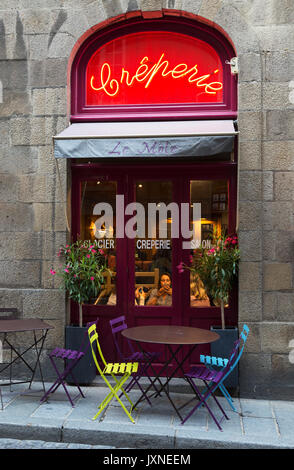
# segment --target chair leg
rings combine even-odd
[[[129,384],[125,387],[125,391],[128,393],[130,392],[135,385],[136,383],[142,394],[145,395],[146,399],[148,402],[150,406],[152,406],[151,402],[147,395],[145,393],[139,381],[141,378],[144,372],[144,369],[143,369],[139,371],[138,372],[136,375],[132,376],[132,379]],[[120,394],[120,398],[122,396],[123,392]]]
[[[85,396],[82,391],[74,376],[72,371],[71,370],[70,374],[76,387],[77,387],[82,397],[85,398]]]
[[[79,395],[73,399],[71,398],[64,381],[69,374],[72,376],[74,383],[78,389],[82,397],[85,398],[85,397],[81,389],[77,383],[73,375],[72,370],[76,364],[78,362],[77,361],[67,366],[62,373],[60,373],[53,359],[53,358],[50,357],[51,362],[54,368],[58,378],[41,399],[40,401],[43,402],[46,400],[49,395],[49,394],[53,393],[57,390],[60,385],[62,385],[67,396],[73,408],[75,406],[73,400],[79,396]]]
[[[222,412],[224,416],[228,421],[229,419],[229,418],[226,414],[224,410],[217,399],[214,393],[214,391],[215,391],[217,387],[213,390],[213,388],[211,389],[206,382],[206,380],[205,382],[204,380],[205,384],[209,390],[211,395]]]
[[[129,402],[132,408],[134,405],[123,387],[122,386],[125,382],[130,376],[129,372],[128,374],[127,372],[122,378],[119,382],[113,373],[111,375],[117,384],[117,387],[120,383],[121,384],[118,389],[119,390],[120,388],[122,392],[125,396]],[[125,380],[122,379],[126,378],[125,379]]]
[[[229,404],[231,408],[234,412],[238,412],[233,404],[233,400],[231,396],[226,388],[222,383],[221,385],[220,383],[219,388],[223,395],[225,397]],[[211,381],[210,386],[214,383],[212,382]],[[208,388],[206,388],[205,393],[207,389]]]
[[[222,429],[218,421],[214,415],[210,408],[206,402],[207,398],[211,395],[211,391],[210,390],[203,395],[201,393],[193,381],[193,380],[188,377],[187,378],[190,384],[195,391],[200,400],[197,404],[188,414],[183,420],[181,424],[183,425],[192,415],[202,404],[206,407],[209,413],[220,431],[222,431]]]
[[[233,404],[233,400],[231,396],[224,385],[222,383],[219,387],[224,396],[227,400],[230,406],[234,412],[238,412]]]
[[[115,397],[120,404],[127,415],[133,424],[135,424],[135,422],[133,418],[130,413],[120,399],[118,395],[118,391],[121,390],[131,404],[131,410],[134,405],[126,393],[122,386],[126,381],[129,378],[130,374],[128,373],[123,376],[122,377],[120,381],[119,381],[113,376],[115,379],[116,384],[115,387],[112,387],[108,380],[105,377],[104,379],[109,387],[111,391],[99,406],[99,410],[98,413],[91,419],[95,420],[102,411],[112,400]]]

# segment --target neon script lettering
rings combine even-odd
[[[126,84],[129,88],[133,85],[135,81],[145,83],[145,89],[148,88],[155,76],[161,74],[162,77],[170,76],[174,79],[178,79],[183,77],[187,78],[188,83],[195,83],[197,87],[202,87],[204,92],[208,94],[215,94],[223,88],[223,84],[218,81],[210,81],[208,80],[220,71],[217,69],[212,73],[198,76],[198,67],[196,64],[190,68],[184,63],[180,63],[171,69],[168,60],[163,60],[164,54],[163,52],[158,60],[151,68],[149,59],[146,55],[140,62],[140,64],[132,78],[129,71],[122,67],[120,79],[113,78],[111,66],[106,62],[101,66],[100,73],[100,86],[95,86],[96,82],[96,78],[93,74],[90,80],[90,85],[93,90],[98,91],[103,91],[109,96],[113,97],[119,93],[121,85]]]

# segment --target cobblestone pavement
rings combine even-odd
[[[0,449],[117,449],[117,447],[111,446],[90,445],[75,443],[53,442],[48,442],[40,440],[23,440],[4,438],[0,438]]]

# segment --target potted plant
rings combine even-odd
[[[229,297],[235,281],[237,277],[240,254],[238,246],[238,239],[236,235],[228,236],[223,235],[219,236],[214,235],[213,244],[213,248],[208,250],[203,248],[196,250],[190,260],[191,264],[187,266],[182,263],[178,266],[180,271],[187,269],[195,276],[199,276],[204,285],[208,297],[213,304],[220,307],[220,311],[221,325],[214,326],[210,327],[220,335],[220,340],[211,344],[211,355],[219,357],[228,357],[233,347],[233,343],[238,339],[238,329],[234,327],[227,327],[225,323],[225,307],[229,301]],[[237,369],[232,375],[231,373],[226,382],[226,386],[236,387],[238,383]]]
[[[79,325],[66,326],[65,333],[65,348],[75,350],[79,349],[85,336],[86,328],[83,324],[83,305],[98,297],[104,282],[104,274],[108,270],[106,266],[106,258],[102,249],[98,249],[96,242],[84,240],[79,240],[71,244],[64,245],[59,249],[58,257],[63,258],[63,263],[57,270],[51,269],[50,273],[59,277],[62,282],[60,288],[66,292],[69,298],[79,305]],[[75,377],[79,384],[85,384],[89,383],[95,378],[96,372],[96,368],[92,356],[91,349],[89,348],[74,370]]]

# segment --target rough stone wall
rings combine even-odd
[[[255,395],[269,393],[281,383],[284,391],[293,379],[294,365],[289,362],[289,342],[294,336],[293,250],[294,110],[294,6],[292,0],[22,0],[2,0],[0,8],[0,163],[0,306],[16,306],[24,317],[43,317],[56,326],[54,332],[50,332],[47,344],[49,348],[63,341],[65,318],[64,296],[50,277],[49,270],[56,257],[57,248],[66,238],[63,195],[60,190],[52,150],[52,136],[66,127],[68,110],[67,69],[69,56],[78,39],[90,28],[111,17],[138,10],[145,12],[164,8],[182,10],[210,20],[224,29],[234,43],[239,59],[239,129],[240,133],[239,156],[240,167],[239,182],[239,232],[242,255],[239,292],[239,325],[246,321],[252,330],[240,367],[241,393]],[[66,186],[67,172],[65,164],[61,168],[62,186]]]

